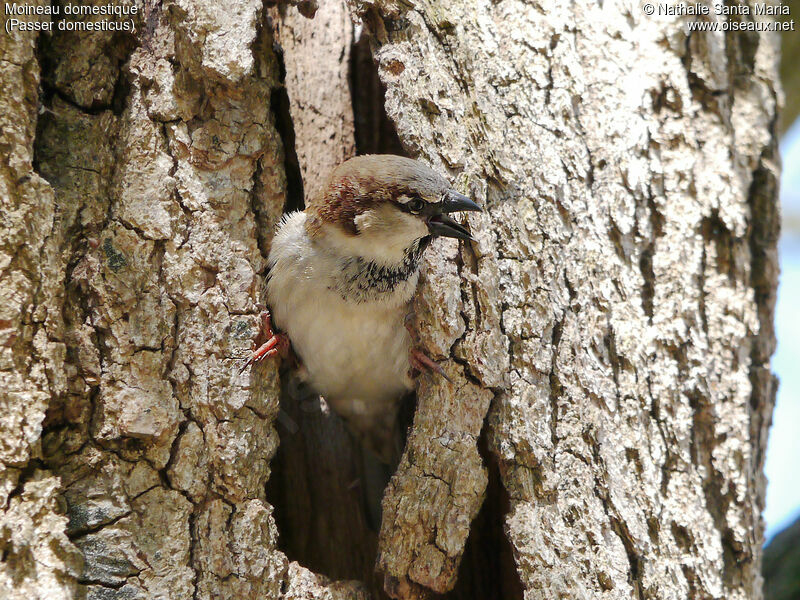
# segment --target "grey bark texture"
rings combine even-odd
[[[687,35],[682,19],[646,17],[637,5],[501,2],[372,1],[271,3],[164,0],[139,4],[135,34],[107,32],[0,35],[1,240],[0,253],[0,597],[12,599],[365,598],[387,594],[396,598],[671,598],[759,599],[764,489],[763,460],[776,383],[769,366],[777,272],[777,35],[747,32]],[[238,373],[256,332],[271,233],[285,208],[298,208],[334,165],[358,151],[398,151],[398,137],[406,153],[426,161],[487,208],[467,218],[476,243],[437,242],[428,254],[414,309],[421,341],[452,381],[422,376],[404,456],[385,493],[380,533],[371,532],[358,497],[358,449],[334,416],[268,361]],[[377,66],[365,57],[367,39]]]

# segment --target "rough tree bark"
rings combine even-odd
[[[764,451],[775,386],[769,366],[777,269],[776,37],[768,33],[687,34],[681,19],[644,16],[637,3],[407,2],[384,0],[321,3],[302,2],[300,8],[255,1],[164,0],[139,4],[135,33],[16,33],[0,35],[2,235],[0,243],[0,379],[0,598],[365,598],[385,590],[395,597],[524,598],[760,598]],[[428,255],[415,311],[422,342],[445,367],[453,382],[422,378],[405,454],[386,492],[379,536],[366,526],[357,488],[358,452],[336,418],[301,393],[268,362],[240,375],[238,369],[255,333],[271,231],[285,208],[298,208],[331,166],[355,151],[404,151],[429,162],[487,208],[468,217],[476,244],[437,243]],[[365,52],[369,42],[381,82]]]

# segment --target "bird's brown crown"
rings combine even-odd
[[[339,165],[332,173],[319,196],[310,200],[306,208],[308,233],[313,236],[319,233],[324,224],[335,224],[345,233],[354,236],[359,234],[356,217],[373,209],[383,203],[394,203],[398,205],[412,197],[418,197],[427,202],[436,202],[449,187],[446,180],[419,161],[394,155],[366,155],[353,158]]]

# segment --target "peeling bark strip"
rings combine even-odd
[[[371,36],[388,110],[407,151],[428,161],[489,210],[468,216],[477,244],[438,243],[431,249],[416,306],[421,343],[444,365],[453,383],[423,378],[406,452],[384,498],[378,554],[381,581],[371,581],[373,543],[351,483],[358,454],[335,418],[291,406],[302,434],[280,440],[292,454],[277,461],[277,512],[267,501],[280,389],[274,363],[260,365],[252,377],[237,372],[253,337],[270,236],[290,193],[312,192],[326,171],[355,151],[355,122],[363,147],[394,137],[363,130],[381,120],[370,93],[348,86],[369,81],[342,3],[292,2],[311,22],[284,6],[259,1],[147,0],[132,35],[108,32],[0,35],[0,357],[0,597],[12,599],[369,598],[368,586],[401,598],[422,598],[453,589],[472,524],[487,492],[487,471],[477,448],[488,446],[509,497],[505,526],[526,598],[760,598],[764,450],[776,384],[769,367],[777,263],[776,44],[772,34],[686,35],[679,21],[649,19],[634,8],[547,3],[350,1]],[[500,546],[474,550],[475,531],[469,564],[490,552],[501,568],[486,575],[486,590],[508,573]],[[496,477],[489,508],[501,512]],[[450,597],[476,597],[478,591],[456,587]]]
[[[407,2],[352,0],[351,5],[374,36],[374,52],[387,93],[387,110],[403,143],[441,170],[450,170],[490,211],[469,218],[478,243],[454,261],[444,248],[430,260],[436,273],[419,293],[429,345],[459,361],[456,390],[422,387],[416,423],[404,461],[387,495],[380,559],[396,597],[416,597],[450,588],[468,523],[484,489],[480,463],[467,460],[472,442],[456,447],[442,429],[468,437],[483,405],[470,398],[495,391],[488,428],[491,451],[498,457],[512,508],[505,520],[526,598],[759,598],[764,485],[762,463],[775,386],[769,370],[776,271],[776,185],[778,170],[775,137],[777,38],[770,34],[694,35],[688,39],[680,21],[650,19],[635,8],[608,4],[493,2]],[[468,275],[459,293],[457,268]]]

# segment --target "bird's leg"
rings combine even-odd
[[[412,371],[411,375],[413,379],[414,371],[418,374],[424,372],[434,372],[441,376],[448,381],[452,383],[452,381],[441,366],[427,355],[427,353],[419,346],[419,337],[413,325],[413,313],[409,313],[405,318],[404,323],[412,338],[412,345],[409,351],[409,361]]]
[[[425,352],[417,347],[412,347],[409,351],[409,361],[413,370],[419,373],[424,372],[434,372],[441,376],[448,381],[452,383],[452,381],[441,366],[425,354]]]
[[[290,345],[288,336],[284,333],[277,333],[272,329],[271,320],[271,316],[268,310],[264,310],[261,314],[261,327],[253,345],[257,347],[242,368],[240,373],[244,371],[250,365],[261,361],[270,356],[278,355],[285,360],[289,355]]]

